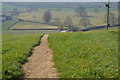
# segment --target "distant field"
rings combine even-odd
[[[10,21],[2,22],[2,31],[6,31],[10,25],[14,23],[16,21],[12,20],[8,20]]]
[[[22,11],[26,9],[19,7],[7,4],[2,4],[2,10],[0,10],[0,11],[4,12],[8,12],[12,11],[16,8],[19,10],[17,11]]]
[[[63,24],[66,17],[69,15],[72,19],[74,25],[79,25],[79,21],[80,19],[77,15],[76,17],[75,8],[74,10],[72,9],[65,9],[67,8],[63,9],[60,11],[59,11],[55,9],[50,9],[52,13],[52,21],[50,22],[54,22],[55,17],[56,18],[59,18],[61,22],[61,24]],[[104,20],[104,16],[106,13],[106,11],[102,9],[100,9],[99,13],[95,13],[92,9],[88,10],[90,9],[87,9],[88,15],[92,25],[90,26],[98,26],[105,25]],[[23,13],[18,16],[17,17],[27,20],[31,20],[36,21],[43,22],[43,13],[48,9],[40,9],[36,11],[32,11],[31,13],[25,12],[27,13]],[[116,17],[117,15],[117,11],[113,9],[112,12],[115,13]]]
[[[84,32],[70,33],[65,33],[57,34],[59,33],[50,34],[50,36],[48,40],[50,45],[49,46],[53,51],[53,61],[55,62],[55,66],[57,69],[58,73],[60,73],[59,76],[61,78],[117,78],[118,76],[118,33],[117,29],[113,29],[106,31],[107,30],[93,31]]]
[[[25,8],[20,7],[7,4],[3,4],[2,2],[2,5],[0,5],[2,8],[0,8],[0,10],[2,13],[3,14],[10,16],[11,16],[12,13],[11,13],[16,7],[17,9],[17,10],[21,12],[21,11],[25,11]],[[1,9],[2,9],[2,10],[1,11]]]
[[[8,27],[16,21],[10,20],[6,22],[3,22],[2,25],[2,34],[30,34],[43,33],[53,33],[60,32],[57,30],[26,30],[28,31],[24,30],[8,30]],[[22,23],[18,23],[18,26],[14,25],[18,28],[20,28],[22,25],[23,27],[25,26],[28,27],[26,26],[31,24],[33,28],[36,24],[37,27],[40,26],[42,24],[34,23],[24,22]],[[45,28],[50,27],[48,25],[44,25]],[[51,28],[53,27],[51,26],[50,26]],[[19,24],[20,24],[20,25],[19,26]],[[41,27],[42,27],[43,26],[41,26]],[[37,25],[38,25],[38,26],[37,26]]]
[[[54,28],[54,29],[59,28],[57,26],[53,26],[45,24],[38,23],[30,22],[21,22],[19,23],[18,23],[11,28],[14,29],[41,29]]]
[[[21,64],[25,62],[28,56],[31,54],[30,51],[31,50],[33,46],[37,45],[39,41],[39,39],[42,34],[19,34],[15,35],[17,34],[14,35],[8,34],[7,35],[3,35],[2,42],[3,46],[2,44],[2,77],[5,78],[20,78],[23,74],[21,68]]]

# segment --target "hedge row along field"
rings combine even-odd
[[[49,41],[50,45],[49,46],[52,50],[53,48],[53,61],[55,62],[55,66],[60,74],[59,75],[60,78],[117,78],[118,76],[118,38],[117,34],[118,32],[117,30],[113,30],[105,31],[107,30],[103,30],[99,31],[92,31],[86,32],[68,33],[60,33],[62,34],[56,33],[50,34]]]
[[[30,56],[31,53],[30,52],[33,47],[34,46],[38,44],[39,42],[40,36],[42,36],[42,34],[26,34],[20,35],[22,34],[13,35],[9,35],[9,34],[7,35],[3,35],[3,39],[2,44],[3,42],[2,51],[2,57],[3,55],[2,59],[3,63],[2,61],[2,74],[3,78],[20,78],[23,74],[22,70],[21,69],[21,64],[25,62],[26,61],[28,56]]]

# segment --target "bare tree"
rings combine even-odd
[[[84,7],[83,6],[79,6],[76,10],[77,15],[80,17],[81,17],[79,24],[80,25],[85,27],[91,25],[90,22],[90,20],[89,20],[87,12],[86,12]]]
[[[115,15],[113,14],[115,13],[110,12],[109,15],[109,20],[108,21],[111,26],[112,26],[118,23],[118,21]],[[107,13],[105,16],[104,23],[108,22],[106,21],[107,15]]]
[[[87,16],[87,12],[85,10],[84,6],[81,6],[77,7],[77,9],[75,11],[79,17],[82,17]]]
[[[67,16],[64,22],[65,25],[68,26],[74,24],[72,22],[72,18],[71,20],[70,16]]]
[[[88,17],[81,17],[79,24],[81,26],[82,26],[86,27],[91,25],[90,21]]]
[[[50,21],[52,17],[52,12],[51,14],[50,10],[48,10],[44,13],[43,18],[43,19],[46,23],[50,23]]]
[[[71,16],[67,16],[64,22],[65,26],[67,26],[69,31],[73,31],[74,29],[73,23],[71,18],[69,17]]]

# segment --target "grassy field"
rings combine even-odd
[[[13,26],[11,30],[9,30],[8,29],[9,26],[15,22],[14,20],[9,20],[7,21],[2,23],[2,36],[3,38],[0,37],[2,39],[2,43],[0,43],[0,45],[2,44],[2,73],[2,77],[5,78],[18,78],[23,77],[23,73],[22,70],[21,65],[27,61],[27,57],[31,55],[31,50],[34,46],[38,44],[39,38],[43,35],[41,34],[51,33],[48,40],[50,45],[49,46],[53,51],[53,60],[55,63],[55,67],[57,68],[59,75],[60,78],[116,78],[118,75],[118,35],[117,37],[118,32],[116,28],[110,28],[107,32],[105,29],[89,31],[87,32],[65,33],[56,33],[60,31],[56,30],[12,30],[13,29],[29,29],[54,28],[58,28],[58,27],[45,24],[36,23],[32,22],[20,22]],[[56,18],[60,18],[61,24],[63,24],[65,19],[68,15],[72,18],[73,23],[77,28],[79,23],[80,18],[76,16],[75,9],[71,8],[64,8],[60,11],[57,10],[57,8],[50,8],[50,9],[52,13],[52,18],[51,22],[54,22]],[[47,8],[41,8],[37,10],[32,10],[32,12],[31,13],[27,12],[22,13],[16,16],[25,20],[28,20],[40,22],[44,22],[43,19],[43,15]],[[104,20],[104,16],[106,13],[105,9],[100,9],[100,13],[95,13],[93,9],[91,8],[86,10],[88,13],[89,18],[91,22],[92,26],[98,26],[105,25]],[[3,9],[3,12],[7,12],[4,14],[10,15],[10,13],[9,12],[16,8],[20,11],[24,11],[26,9],[14,6],[4,4],[2,5]],[[115,8],[111,11],[117,16],[117,12]],[[1,50],[1,45],[0,48]],[[1,60],[1,55],[0,58]],[[1,73],[1,68],[0,71]]]
[[[50,9],[52,13],[52,18],[51,22],[55,22],[53,21],[57,18],[59,18],[62,24],[63,24],[65,19],[68,15],[72,18],[73,24],[78,26],[79,25],[79,21],[80,19],[77,15],[76,17],[75,9],[63,9],[60,11],[55,10],[57,9]],[[87,9],[88,15],[92,25],[90,26],[98,26],[105,25],[104,20],[104,16],[106,13],[106,11],[101,9],[100,8],[100,12],[99,13],[95,13],[90,7],[90,9],[91,10]],[[26,12],[26,13],[19,14],[17,17],[27,20],[29,20],[43,22],[43,16],[44,12],[48,9],[38,9],[40,10],[33,11],[30,13]],[[117,16],[118,13],[117,10],[111,10],[111,12],[112,12]]]
[[[43,33],[45,34],[46,33],[55,33],[60,31],[56,30],[8,30],[8,27],[16,21],[10,20],[9,21],[3,22],[2,25],[2,34],[35,34],[38,33],[36,34]],[[18,23],[12,27],[22,28],[21,27],[22,25],[23,29],[25,25],[27,28],[28,25],[32,26],[33,29],[33,27],[38,25],[38,26],[42,27],[41,24],[37,23],[34,23],[30,22],[32,23],[28,22],[20,22],[22,23]],[[53,26],[45,25],[44,26],[45,29],[46,27],[49,28],[47,27],[53,28]],[[37,28],[38,28],[38,27],[37,26]],[[55,27],[54,26],[54,28],[55,28]]]
[[[54,33],[58,31],[48,30],[50,31],[46,30],[45,31],[43,30],[26,30],[28,31],[24,30],[8,30],[8,26],[15,22],[16,21],[10,20],[6,22],[3,22],[2,25],[2,29],[3,27],[2,32],[3,37],[2,40],[2,57],[3,55],[2,61],[3,59],[2,63],[3,61],[2,66],[3,66],[2,69],[3,70],[2,73],[3,74],[2,77],[5,78],[17,78],[23,76],[23,73],[21,69],[21,64],[25,62],[27,57],[31,54],[30,51],[35,44],[38,44],[39,39],[42,34],[45,33],[49,33],[53,32],[51,33],[55,32]],[[39,25],[35,23],[26,23],[27,26],[27,24],[32,25]],[[23,26],[25,24],[24,22]],[[45,27],[47,27],[46,25]],[[1,65],[0,67],[1,68]],[[1,72],[1,69],[0,70]]]
[[[3,8],[0,8],[0,12],[3,12],[1,13],[9,16],[11,16],[12,13],[9,12],[12,12],[16,7],[17,9],[17,10],[21,12],[21,11],[25,11],[25,8],[20,7],[7,4],[2,3],[1,5],[0,3],[0,6]]]
[[[62,33],[60,34],[56,33],[50,34],[50,36],[48,40],[50,45],[49,46],[52,50],[53,48],[53,60],[55,63],[55,67],[57,68],[59,75],[60,78],[117,78],[118,76],[118,33],[117,29],[113,29],[115,30],[111,30],[105,31],[107,30],[91,31],[86,32],[68,33]]]
[[[18,35],[14,34],[14,35],[9,34],[7,35],[3,35],[2,42],[3,46],[2,44],[2,77],[5,78],[18,78],[18,77],[20,78],[23,74],[21,68],[21,64],[25,62],[26,62],[27,57],[30,56],[31,52],[30,52],[33,46],[37,45],[39,41],[41,35],[42,37],[42,34],[27,34],[21,35],[23,34],[16,34]]]
[[[2,36],[0,32],[0,79],[2,79],[2,54],[1,53],[2,52]],[[2,30],[0,29],[1,32]],[[1,28],[1,27],[0,27]]]
[[[41,29],[45,28],[43,29],[52,28],[50,29],[55,28],[53,29],[59,28],[57,26],[53,26],[45,24],[38,23],[30,22],[21,22],[19,23],[18,23],[11,28],[16,29]]]
[[[9,12],[14,10],[16,7],[18,10],[19,11],[24,11],[26,9],[19,7],[7,4],[4,4],[3,2],[2,6],[2,10],[0,10],[1,11],[5,12]]]
[[[6,31],[10,25],[11,25],[16,21],[12,20],[8,20],[10,21],[2,22],[2,31]]]

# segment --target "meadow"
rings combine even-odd
[[[0,33],[0,80],[2,77],[2,53],[1,55],[2,49],[2,35]],[[2,30],[1,29],[1,31],[2,31]]]
[[[30,22],[22,22],[18,23],[11,28],[16,29],[46,29],[50,28],[53,29],[51,28],[56,29],[59,28],[57,26],[53,26],[45,24],[38,23]]]
[[[22,22],[18,23],[10,28],[9,30],[8,27],[16,21],[13,20],[9,20],[7,21],[2,23],[2,34],[36,34],[43,33],[41,34],[50,33],[55,33],[60,31],[56,30],[11,30],[11,28],[15,27],[15,29],[20,28],[22,27],[23,29],[25,25],[27,28],[30,28],[31,25],[32,28],[36,28],[34,27],[37,26],[37,28],[45,26],[43,27],[46,28],[58,28],[55,26],[47,25],[43,24],[35,23],[30,22],[32,23],[28,22]],[[28,27],[28,25],[29,25],[29,26]]]
[[[2,77],[5,78],[17,78],[23,76],[23,73],[21,68],[21,64],[25,63],[27,60],[27,56],[28,58],[31,54],[31,51],[34,46],[38,45],[40,37],[43,35],[41,34],[17,34],[18,35],[14,34],[5,34],[7,35],[3,35],[2,42]]]
[[[0,74],[2,70],[2,77],[3,79],[10,78],[19,78],[23,77],[24,73],[22,71],[21,65],[25,63],[26,61],[27,63],[27,58],[31,55],[31,51],[34,46],[38,45],[40,38],[43,35],[41,34],[48,33],[52,33],[50,32],[55,33],[58,31],[48,30],[44,30],[46,31],[40,30],[26,30],[28,31],[24,30],[9,30],[8,27],[16,21],[12,20],[8,20],[8,21],[2,23],[2,41],[0,44],[1,45],[2,42],[2,67],[1,65],[0,68]],[[26,23],[26,25],[31,24],[31,25],[35,24],[33,25],[37,25],[41,26],[39,24],[35,23],[24,22],[22,23],[18,23],[17,25],[21,24],[24,25],[23,23]],[[0,54],[0,58],[1,60],[1,56]],[[1,73],[0,76],[1,78]],[[48,27],[47,25],[46,27]]]
[[[60,31],[56,30],[11,30],[14,29],[29,29],[54,28],[58,28],[58,27],[45,24],[31,22],[27,22],[23,21],[16,24],[9,29],[8,28],[9,26],[15,22],[15,20],[9,20],[7,21],[2,23],[2,51],[1,53],[3,57],[2,58],[2,77],[5,78],[20,78],[24,77],[24,74],[22,70],[21,65],[27,62],[27,58],[32,54],[31,51],[32,50],[34,46],[38,45],[40,39],[43,34],[47,34],[50,33],[50,35],[48,39],[49,43],[49,47],[53,50],[53,62],[55,63],[54,67],[56,67],[60,78],[117,78],[118,76],[118,33],[117,28],[111,28],[107,31],[104,29],[83,32],[57,33]],[[15,17],[20,18],[26,20],[35,21],[44,23],[43,19],[43,15],[45,11],[49,9],[52,13],[52,18],[51,22],[53,22],[57,19],[61,19],[60,20],[62,26],[64,23],[65,18],[69,15],[72,19],[73,23],[76,27],[82,27],[84,26],[79,26],[79,20],[82,19],[77,16],[76,17],[75,8],[62,8],[60,11],[56,8],[39,8],[41,9],[33,10],[30,12],[23,12],[18,15],[14,16]],[[93,8],[87,8],[86,11],[88,12],[88,16],[90,20],[92,25],[88,27],[105,25],[104,20],[104,16],[106,13],[105,9],[101,8],[99,12],[95,13]],[[3,12],[7,12],[6,15],[12,15],[8,12],[15,10],[13,9],[16,8],[20,11],[23,11],[27,8],[18,7],[10,5],[4,4],[3,5]],[[110,10],[117,16],[117,10],[115,9]],[[1,60],[1,55],[0,58]]]
[[[3,12],[7,13],[14,10],[16,8],[20,11],[24,11],[26,9],[15,6],[7,4],[0,4],[2,6],[2,10],[0,8],[0,11],[4,11]]]
[[[2,30],[3,31],[5,31],[9,29],[7,28],[15,22],[15,20],[8,20],[10,21],[2,22],[2,27],[3,25]]]
[[[90,31],[86,32],[67,33],[56,33],[50,34],[50,36],[48,40],[50,45],[49,46],[53,51],[53,60],[55,63],[54,67],[56,67],[60,78],[117,78],[118,76],[118,34],[117,36],[118,32],[117,29],[112,29],[112,30],[105,31],[107,30]]]
[[[67,8],[63,8],[62,10],[58,11],[58,10],[54,8],[50,8],[50,9],[48,7],[48,9],[40,8],[42,9],[34,10],[30,13],[28,12],[22,13],[17,16],[16,17],[26,20],[38,21],[39,22],[44,22],[43,19],[43,15],[45,11],[49,9],[51,12],[52,14],[52,18],[51,22],[53,22],[57,19],[59,19],[62,25],[64,24],[64,22],[65,18],[69,15],[72,19],[73,23],[75,26],[79,26],[79,20],[82,18],[75,15],[77,15],[75,11],[75,9]],[[106,10],[104,9],[100,9],[98,13],[96,13],[95,14],[94,9],[90,8],[87,8],[86,10],[88,14],[88,17],[92,25],[90,26],[99,26],[107,24],[105,23],[104,22],[104,17],[106,13]],[[111,13],[112,12],[117,16],[118,13],[117,10],[111,9]]]

